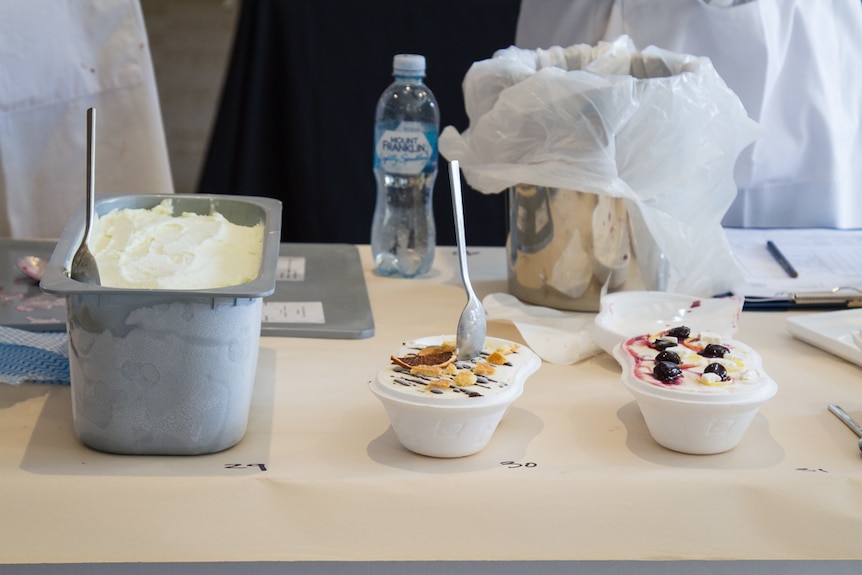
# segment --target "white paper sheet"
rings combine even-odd
[[[745,282],[735,288],[734,293],[748,297],[765,297],[788,298],[794,294],[813,292],[827,292],[842,286],[852,286],[862,289],[862,230],[808,229],[756,229],[726,228],[726,233],[737,262],[742,270]],[[765,247],[768,240],[772,241],[797,271],[799,277],[791,278]]]

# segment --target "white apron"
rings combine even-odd
[[[765,134],[740,155],[734,175],[740,192],[724,219],[725,225],[752,227],[817,227],[862,228],[862,5],[858,0],[755,0],[735,5],[729,0],[615,0],[522,0],[516,39],[518,47],[533,49],[610,40],[627,33],[639,49],[654,45],[677,52],[709,57],[728,86],[738,95],[750,116],[765,128]]]
[[[71,213],[84,200],[86,163],[86,108],[97,108],[96,161],[96,197],[132,193],[173,193],[173,188],[157,92],[143,17],[137,0],[0,0],[0,237],[35,238],[58,238]]]

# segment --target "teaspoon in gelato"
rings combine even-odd
[[[487,325],[484,307],[474,291],[469,276],[466,249],[466,244],[459,164],[458,160],[452,160],[449,165],[456,234],[456,241],[462,281],[468,297],[468,302],[463,310],[458,323],[456,335],[458,359],[467,360],[477,357],[484,347]]]
[[[81,242],[73,257],[70,268],[70,277],[74,280],[90,284],[101,285],[97,262],[88,247],[88,243],[94,220],[94,206],[95,200],[94,195],[95,157],[95,129],[96,113],[95,108],[88,108],[87,113],[87,146],[86,161],[87,165],[86,176],[86,215],[85,226]]]

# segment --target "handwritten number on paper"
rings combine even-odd
[[[534,462],[521,463],[513,461],[503,461],[499,464],[511,469],[524,467],[525,468],[535,468],[538,464]]]
[[[821,468],[797,467],[795,471],[813,472],[828,473],[828,470]]]
[[[253,463],[245,464],[232,463],[228,464],[225,464],[224,469],[236,469],[257,468],[261,471],[267,471],[266,464],[262,463]]]

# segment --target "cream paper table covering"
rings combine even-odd
[[[546,363],[530,380],[485,450],[466,459],[438,460],[408,453],[397,443],[381,405],[365,385],[405,338],[452,332],[465,301],[453,248],[440,246],[431,276],[410,280],[376,277],[367,245],[360,249],[376,325],[376,336],[363,340],[263,338],[248,434],[239,445],[222,453],[193,457],[115,456],[88,450],[73,436],[69,387],[27,385],[0,389],[0,564],[50,563],[296,561],[779,560],[862,560],[862,463],[853,434],[825,409],[836,402],[858,417],[862,414],[862,381],[858,367],[793,338],[786,330],[784,313],[743,313],[737,337],[761,352],[767,370],[779,384],[779,394],[762,408],[742,443],[732,452],[710,456],[684,455],[665,450],[651,440],[634,401],[621,384],[618,365],[605,353],[571,366]],[[471,272],[480,296],[505,289],[505,256],[503,248],[471,248]],[[522,341],[512,324],[490,322],[489,335]]]

